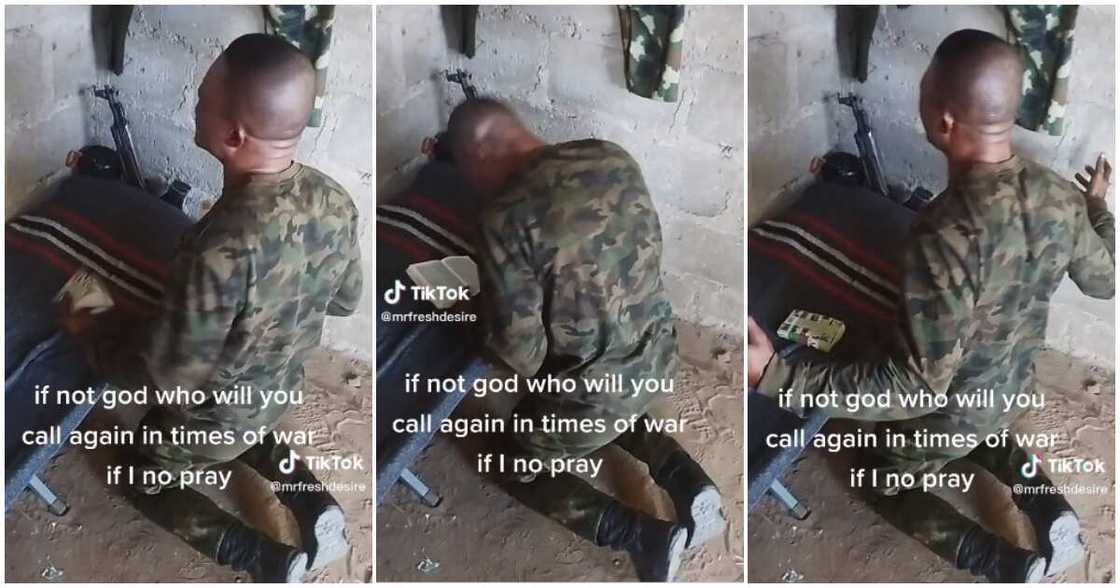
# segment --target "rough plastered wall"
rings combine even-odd
[[[836,130],[830,119],[829,109],[840,84],[840,71],[836,56],[837,44],[835,8],[827,6],[753,6],[748,8],[747,20],[748,36],[748,181],[747,216],[749,224],[756,224],[764,215],[781,207],[807,183],[809,163],[812,157],[825,154],[835,142]]]
[[[90,83],[110,83],[119,90],[142,169],[147,177],[184,180],[193,187],[185,208],[196,218],[204,201],[215,199],[221,192],[221,165],[193,143],[197,88],[211,63],[228,43],[242,34],[265,31],[263,15],[260,5],[237,6],[140,6],[135,9],[126,42],[124,73],[118,77],[107,70],[107,59],[99,54],[95,67],[91,25],[98,43],[107,44],[103,19],[86,7],[7,8],[7,82],[10,114],[13,91],[29,103],[47,95],[57,106],[39,116],[47,127],[79,147],[87,141],[113,146],[110,130],[112,119],[106,102],[91,98]],[[336,18],[323,126],[305,130],[298,159],[327,173],[346,187],[362,213],[362,237],[366,293],[357,316],[342,319],[329,318],[323,341],[329,346],[368,357],[372,352],[372,165],[372,81],[371,60],[372,9],[360,6],[339,6]],[[60,48],[38,61],[55,64],[53,92],[35,88],[14,90],[12,49],[21,34],[41,36],[42,52],[55,45]],[[19,167],[40,165],[43,169],[57,169],[70,144],[56,147],[52,137],[49,153],[33,153]],[[8,169],[11,174],[13,156],[24,156],[9,124],[7,137]],[[25,22],[24,30],[12,27]],[[53,168],[46,161],[58,161]],[[13,186],[10,174],[6,186]]]
[[[462,95],[458,87],[442,80],[443,69],[461,67],[471,72],[480,93],[496,96],[510,103],[533,129],[549,142],[595,137],[621,143],[640,163],[660,214],[665,241],[662,270],[677,313],[685,320],[731,333],[742,332],[743,137],[742,7],[689,6],[686,18],[680,101],[673,103],[654,102],[631,94],[625,88],[618,12],[614,6],[482,6],[477,23],[477,54],[470,60],[456,50],[457,28],[444,20],[438,7],[390,7],[377,8],[378,188],[382,198],[392,194],[422,160],[418,150],[422,138],[437,132]]]
[[[65,155],[70,150],[82,147],[93,134],[94,125],[91,118],[92,98],[81,94],[80,89],[93,83],[96,73],[93,45],[91,11],[90,7],[32,6],[7,6],[5,10],[5,97],[6,103],[5,218],[9,218],[29,203],[49,181],[63,172]]]
[[[926,143],[917,110],[919,81],[938,43],[949,33],[964,28],[976,28],[1006,37],[1005,21],[998,6],[919,6],[882,6],[870,49],[868,82],[861,84],[842,73],[837,42],[837,19],[835,7],[752,7],[748,14],[749,46],[749,105],[750,167],[748,207],[750,223],[755,222],[806,181],[808,159],[836,147],[856,154],[854,122],[848,109],[836,105],[835,93],[853,91],[864,97],[889,183],[911,187],[920,185],[938,194],[948,181],[943,156]],[[1110,6],[1083,6],[1080,10],[1075,35],[1069,124],[1064,135],[1053,137],[1016,128],[1012,141],[1019,152],[1072,178],[1074,170],[1094,161],[1098,152],[1114,154],[1114,8]],[[1109,365],[1114,364],[1114,302],[1086,298],[1066,279],[1053,299],[1048,340],[1053,347]],[[783,103],[783,95],[795,98]]]

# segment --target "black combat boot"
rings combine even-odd
[[[215,559],[219,564],[228,565],[237,571],[247,571],[254,581],[273,583],[300,583],[307,569],[308,554],[293,547],[273,541],[259,532],[237,522],[227,530],[220,541]]]
[[[1043,488],[1038,492],[1023,491],[1013,495],[1014,502],[1022,512],[1028,516],[1034,529],[1040,554],[1047,562],[1045,573],[1047,577],[1057,575],[1083,559],[1086,551],[1085,545],[1081,538],[1079,520],[1072,506],[1061,493],[1047,491],[1055,489],[1050,480],[1040,473],[1031,483],[1022,485],[1028,490],[1035,488]]]
[[[1009,583],[1036,583],[1042,580],[1046,561],[1036,553],[1016,547],[976,525],[963,536],[957,552],[956,566],[961,569],[966,569],[976,576],[982,575],[992,582]]]
[[[609,506],[600,519],[597,532],[597,544],[615,549],[625,549],[630,555],[640,581],[671,582],[679,567],[687,538],[687,531],[682,526],[659,519],[626,507],[616,502]]]
[[[688,532],[688,540],[686,546],[690,548],[704,543],[722,534],[727,525],[727,520],[722,507],[722,499],[717,487],[699,464],[686,451],[676,451],[653,476],[655,482],[667,492],[673,501],[679,523],[685,526]]]
[[[324,490],[311,490],[321,484],[301,460],[297,462],[291,478],[303,485],[299,490],[277,492],[278,499],[293,513],[300,530],[302,547],[307,553],[309,559],[307,567],[308,571],[315,571],[348,554],[349,546],[344,515],[340,506],[330,493]]]

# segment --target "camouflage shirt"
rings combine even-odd
[[[217,390],[248,386],[255,390],[303,390],[303,366],[310,351],[319,345],[325,315],[352,315],[358,303],[362,287],[357,209],[344,188],[312,167],[294,163],[287,170],[274,174],[254,176],[246,186],[226,190],[212,209],[184,235],[172,265],[172,276],[150,328],[137,338],[133,355],[118,352],[95,360],[112,382],[150,385],[162,389]],[[136,355],[144,369],[138,373]]]
[[[662,244],[659,220],[637,163],[617,144],[595,140],[585,140],[547,146],[512,179],[503,193],[487,204],[481,215],[479,259],[486,303],[487,347],[522,377],[550,374],[560,377],[587,378],[617,374],[626,378],[669,377],[675,364],[676,340],[671,306],[660,279],[660,263]]]
[[[1004,412],[1003,399],[1031,393],[1035,358],[1045,339],[1049,300],[1067,273],[1085,294],[1105,299],[1114,295],[1114,221],[1102,199],[1087,198],[1068,181],[1038,164],[1015,157],[1003,163],[976,166],[967,176],[955,181],[917,220],[905,252],[901,292],[902,315],[896,355],[879,360],[845,365],[826,361],[788,361],[775,356],[765,370],[758,390],[775,397],[782,389],[793,390],[794,411],[803,414],[805,409],[797,401],[800,392],[892,393],[891,406],[850,412],[844,407],[824,411],[834,416],[876,421],[910,420],[894,429],[989,432],[1005,427],[1023,411]],[[972,395],[977,389],[994,390],[996,401],[991,407],[972,408],[951,400],[942,408],[923,407],[903,408],[898,398],[924,389],[935,395]]]

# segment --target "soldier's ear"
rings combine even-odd
[[[951,134],[955,127],[955,119],[951,113],[945,110],[938,118],[938,132],[946,136]]]
[[[247,135],[244,129],[239,125],[232,125],[226,132],[223,138],[223,143],[227,148],[234,149],[242,147],[247,139]]]

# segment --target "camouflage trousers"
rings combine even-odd
[[[963,538],[977,523],[962,514],[946,501],[922,489],[869,489],[865,493],[871,507],[895,527],[924,544],[932,551],[956,566],[958,550]],[[1036,484],[1045,480],[1045,476],[1028,479],[1020,471],[1030,456],[1015,442],[1014,436],[1008,435],[1006,443],[991,446],[983,442],[970,450],[962,457],[990,472],[1002,483],[1008,486]],[[946,463],[923,465],[909,460],[895,464],[896,455],[878,451],[865,453],[866,466],[881,471],[897,471],[901,469],[928,472],[939,471]]]
[[[271,431],[277,424],[279,415],[233,422],[228,419],[216,421],[188,417],[184,419],[184,412],[162,410],[166,407],[156,407],[145,416],[140,426],[169,432],[172,425],[186,429],[207,431],[223,428],[236,431],[265,427],[269,431],[258,444],[250,445],[242,441],[232,444],[211,444],[181,445],[172,443],[165,433],[165,442],[137,448],[127,459],[136,472],[136,480],[127,493],[130,501],[151,520],[183,540],[204,555],[216,560],[223,537],[228,530],[243,523],[200,492],[189,487],[179,487],[178,478],[185,470],[195,470],[235,461],[245,463],[267,480],[274,482],[293,482],[300,468],[286,474],[279,469],[281,461],[290,457],[290,449],[286,443],[277,442]],[[176,474],[173,482],[165,484],[144,484],[140,473],[146,470],[163,470]]]
[[[643,424],[651,418],[644,413],[650,403],[648,398],[630,402],[622,399],[608,406],[586,404],[541,397],[529,396],[520,402],[516,413],[521,416],[539,416],[546,412],[561,418],[626,418],[638,416],[636,426],[620,434],[609,428],[605,433],[575,433],[559,434],[538,432],[507,435],[503,445],[507,464],[517,457],[541,459],[546,463],[555,458],[580,458],[612,443],[648,466],[653,477],[674,453],[684,450],[670,435],[651,431]],[[535,476],[500,475],[499,479],[506,491],[530,508],[562,524],[580,536],[597,543],[600,520],[610,505],[616,502],[614,498],[598,490],[582,478],[567,472],[555,473],[546,471]]]

